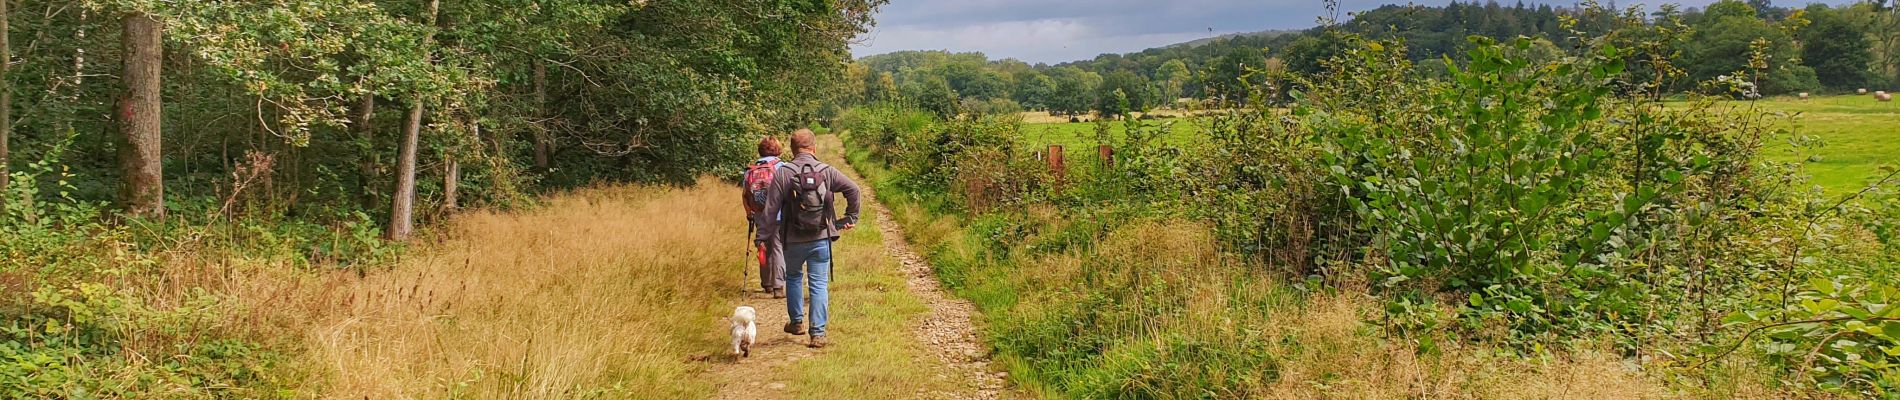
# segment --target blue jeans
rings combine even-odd
[[[828,317],[828,288],[832,257],[831,242],[828,238],[814,241],[799,243],[784,243],[783,253],[789,317],[791,322],[796,323],[805,320],[805,287],[809,276],[811,308],[809,332],[810,336],[824,336]]]

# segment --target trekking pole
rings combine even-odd
[[[755,238],[754,234],[756,227],[755,222],[748,218],[748,222],[745,241],[745,260],[742,264],[742,273],[741,294],[745,291],[744,287],[749,281],[749,269],[752,268],[751,264],[753,260],[752,252],[755,246]]]

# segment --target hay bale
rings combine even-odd
[[[1798,94],[1798,98],[1802,100],[1806,100],[1810,98],[1810,93],[1806,92],[1801,92]]]
[[[1857,94],[1867,94],[1868,92],[1866,88],[1861,88],[1857,89]]]
[[[1877,101],[1884,102],[1892,102],[1892,94],[1882,93],[1875,96]]]

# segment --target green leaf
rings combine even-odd
[[[1812,299],[1801,301],[1801,306],[1814,315],[1821,315],[1836,310],[1840,304],[1839,300],[1831,299]]]
[[[1532,308],[1532,304],[1526,300],[1520,299],[1513,299],[1506,303],[1506,308],[1514,312],[1521,313],[1528,313]]]
[[[1824,295],[1830,296],[1834,295],[1836,288],[1834,282],[1828,279],[1820,277],[1815,277],[1809,279],[1809,288]]]
[[[1470,293],[1468,301],[1471,307],[1482,307],[1484,303],[1483,296],[1477,293]]]

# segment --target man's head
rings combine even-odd
[[[758,155],[761,157],[776,157],[782,155],[782,147],[779,141],[772,136],[764,136],[758,145]]]
[[[799,154],[816,154],[815,134],[811,130],[801,128],[794,132],[791,137],[791,143],[795,152]]]

